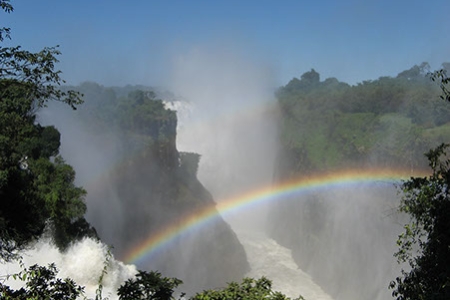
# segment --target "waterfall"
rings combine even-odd
[[[100,242],[87,238],[73,244],[69,248],[66,252],[62,253],[48,240],[44,238],[39,241],[31,248],[21,253],[23,264],[27,267],[36,264],[44,266],[54,263],[58,271],[57,277],[62,278],[71,278],[79,285],[84,287],[85,296],[89,299],[95,299],[96,291],[99,286],[99,280],[107,259],[109,256],[109,261],[106,269],[106,273],[102,282],[103,288],[102,297],[112,300],[118,299],[117,290],[127,279],[133,278],[137,271],[135,265],[127,265],[122,262],[117,260],[110,254],[107,246]],[[1,274],[14,274],[22,271],[18,262],[13,262],[0,265]],[[16,290],[23,286],[23,282],[10,277],[5,283]]]
[[[273,111],[261,109],[256,112],[252,111],[247,114],[241,113],[225,116],[218,119],[208,119],[208,123],[198,123],[198,119],[205,119],[202,108],[187,102],[167,102],[166,106],[177,111],[179,126],[177,133],[177,146],[180,151],[191,151],[201,154],[198,177],[218,202],[238,193],[243,193],[253,188],[272,184],[273,166],[275,158],[275,122],[272,115]],[[267,215],[267,206],[260,205],[249,211],[237,211],[223,216],[231,225],[245,249],[251,270],[246,276],[254,278],[266,277],[273,282],[273,290],[279,291],[293,299],[300,295],[310,300],[328,300],[332,299],[308,274],[299,268],[292,258],[291,251],[265,235],[264,232]]]
[[[263,234],[252,231],[248,232],[237,232],[238,237],[245,248],[250,265],[252,269],[246,276],[256,278],[264,276],[272,280],[274,290],[279,291],[292,299],[294,299],[300,295],[306,299],[317,300],[333,300],[330,296],[322,290],[322,288],[314,282],[310,275],[300,269],[294,261],[291,254],[291,250],[281,246],[275,241],[269,238]]]

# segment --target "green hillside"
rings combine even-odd
[[[446,133],[450,127],[450,107],[443,101],[437,101],[441,91],[429,78],[424,70],[426,64],[422,64],[421,67],[415,66],[394,78],[382,77],[377,80],[364,82],[351,86],[332,78],[321,81],[318,73],[313,70],[302,75],[300,79],[295,78],[278,90],[277,95],[281,113],[280,130],[280,140],[281,174],[288,176],[351,166],[401,166],[411,168],[422,168],[427,166],[422,153],[446,140]]]

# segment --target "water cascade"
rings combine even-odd
[[[230,61],[237,58],[226,55],[216,58],[195,52],[189,54],[178,65],[174,89],[188,102],[173,102],[166,105],[177,110],[178,121],[177,138],[177,147],[182,151],[199,153],[201,156],[198,174],[199,179],[212,194],[220,209],[221,200],[235,199],[251,191],[269,187],[273,184],[277,147],[277,107],[267,78],[262,78],[259,67],[241,61],[245,66],[238,66]],[[291,255],[290,251],[265,235],[267,224],[267,211],[269,203],[261,202],[247,209],[239,208],[239,204],[222,215],[236,233],[246,252],[251,271],[245,275],[255,278],[265,276],[273,281],[274,289],[282,292],[291,297],[302,295],[307,299],[332,299],[304,272],[298,268]],[[216,72],[222,74],[222,81],[210,81]]]

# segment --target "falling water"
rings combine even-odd
[[[275,153],[274,148],[275,129],[273,121],[274,111],[266,110],[253,111],[248,114],[241,114],[223,117],[219,119],[210,119],[208,124],[195,124],[199,114],[197,106],[191,104],[169,103],[167,105],[178,110],[179,127],[177,144],[179,149],[200,153],[202,157],[198,177],[212,193],[216,201],[227,198],[233,194],[242,193],[258,186],[270,185],[272,180],[273,165]],[[224,216],[236,233],[246,252],[251,270],[246,276],[257,278],[264,276],[272,280],[274,290],[280,291],[290,297],[295,298],[301,295],[308,299],[332,299],[314,282],[310,276],[298,268],[292,257],[290,250],[281,246],[264,234],[266,218],[266,206],[253,207],[251,211],[238,211]]]
[[[279,291],[294,299],[301,295],[306,299],[323,300],[331,300],[332,298],[322,290],[322,288],[313,281],[310,275],[300,269],[294,261],[290,250],[280,245],[274,240],[269,238],[263,234],[252,231],[248,232],[238,232],[238,235],[246,251],[252,269],[246,276],[257,278],[264,276],[272,280],[274,290]]]
[[[117,290],[127,279],[133,278],[137,271],[135,265],[127,265],[115,259],[110,252],[107,246],[97,241],[87,238],[70,246],[66,252],[62,253],[50,242],[46,239],[42,239],[31,248],[21,254],[23,264],[27,267],[37,264],[41,266],[47,266],[53,262],[58,270],[58,278],[68,278],[72,279],[79,285],[84,287],[85,296],[89,299],[95,299],[96,292],[99,287],[101,275],[106,263],[106,273],[101,283],[103,287],[102,293],[102,297],[112,300],[118,299]],[[18,262],[13,262],[1,265],[1,274],[14,274],[23,271]],[[11,277],[5,283],[15,289],[17,289],[23,286],[23,282],[19,280],[15,280]]]
[[[180,103],[167,103],[169,107],[176,109],[178,118],[177,147],[180,151],[195,152],[201,155],[198,177],[204,186],[210,191],[217,202],[256,189],[272,185],[277,146],[277,118],[278,114],[270,70],[263,64],[256,63],[251,59],[238,52],[212,51],[199,47],[181,56],[175,63],[171,89],[187,101]],[[264,234],[267,221],[267,207],[261,204],[249,211],[239,210],[223,216],[236,233],[246,252],[252,270],[246,275],[255,278],[265,276],[273,281],[274,288],[292,297],[304,296],[308,299],[331,299],[309,276],[297,267],[288,249],[282,247]]]

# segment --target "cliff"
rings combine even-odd
[[[163,103],[151,90],[137,90],[127,87],[128,94],[120,94],[121,88],[110,89],[93,83],[85,83],[75,88],[84,94],[85,103],[79,110],[71,128],[72,134],[71,138],[89,142],[78,146],[85,158],[78,163],[72,162],[75,168],[79,167],[82,179],[84,173],[91,175],[97,165],[104,165],[100,177],[89,180],[87,186],[88,221],[95,227],[102,241],[113,246],[113,252],[116,257],[125,257],[128,252],[163,228],[175,224],[200,207],[215,207],[215,202],[211,195],[196,178],[200,156],[194,153],[180,153],[176,147],[176,137],[177,119],[176,112],[165,108]],[[154,255],[150,255],[136,262],[138,268],[145,270],[158,270],[165,276],[177,277],[183,281],[182,291],[188,293],[205,289],[224,286],[227,282],[242,278],[249,268],[244,249],[229,225],[218,215],[214,221],[172,241],[164,250]],[[68,119],[64,119],[65,124],[72,123]],[[78,134],[72,131],[79,127]]]

